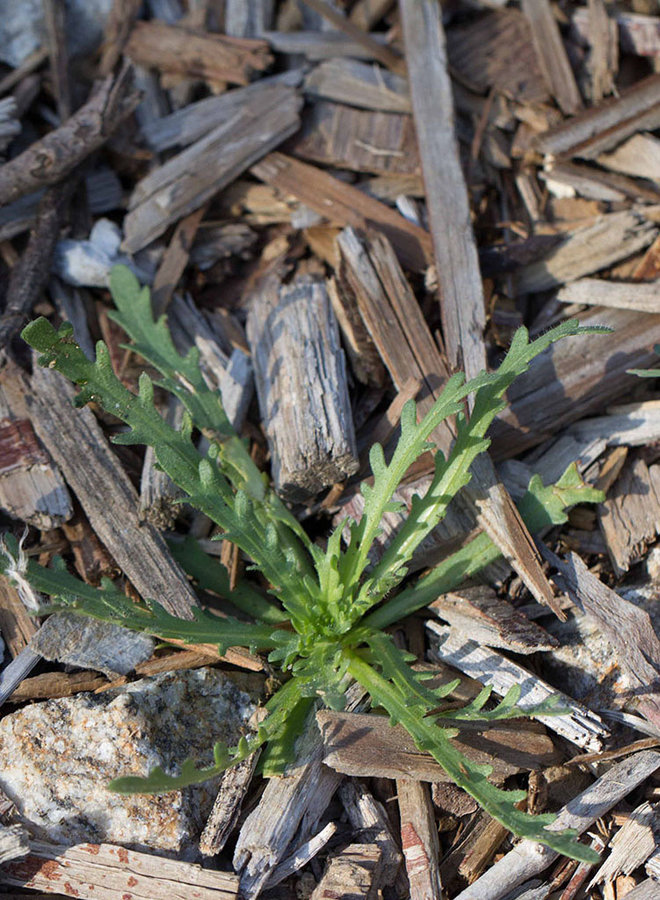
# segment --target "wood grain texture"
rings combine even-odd
[[[272,285],[258,292],[253,298],[247,324],[247,335],[251,346],[261,415],[271,451],[273,477],[277,491],[290,498],[309,496],[357,471],[359,465],[349,398],[344,355],[340,345],[338,329],[323,280],[300,275],[289,285]]]
[[[439,6],[434,0],[418,0],[412,3],[401,0],[399,8],[403,30],[411,96],[419,147],[440,297],[444,341],[450,366],[466,372],[467,379],[475,376],[486,364],[484,340],[485,310],[481,279],[466,186],[460,163],[454,123],[453,98],[447,63],[446,47]]]
[[[81,504],[94,530],[141,595],[157,599],[169,612],[184,618],[191,617],[191,607],[197,605],[197,600],[184,573],[174,561],[163,539],[153,526],[141,524],[138,517],[136,492],[112,451],[98,423],[89,409],[75,410],[71,404],[76,391],[59,373],[36,366],[32,380],[33,396],[30,401],[34,410],[33,421],[42,440],[59,465]]]
[[[317,721],[323,739],[325,764],[344,774],[360,777],[379,777],[445,783],[451,780],[444,770],[430,755],[417,750],[412,739],[402,726],[391,726],[386,717],[376,715],[338,712],[324,710],[317,713]],[[551,765],[559,759],[557,753],[543,726],[525,721],[514,725],[501,723],[497,727],[467,728],[451,742],[471,760],[493,766],[493,779],[500,783],[507,777],[518,772],[532,769],[539,765]]]
[[[22,859],[9,863],[3,867],[1,879],[6,884],[86,900],[125,900],[142,897],[151,900],[188,900],[192,897],[202,900],[238,900],[238,877],[230,873],[207,870],[196,864],[181,862],[108,844],[78,844],[67,848],[38,841],[30,841],[30,853]]]
[[[660,754],[656,751],[644,751],[614,765],[592,785],[562,808],[557,818],[550,827],[554,830],[573,828],[582,833],[660,767]],[[499,900],[520,885],[544,871],[559,855],[548,847],[525,839],[506,854],[469,887],[460,893],[454,900],[482,900],[487,897],[491,900]]]
[[[148,174],[138,183],[129,200],[130,210],[124,220],[124,249],[133,254],[164,232],[169,225],[194,211],[298,128],[300,101],[295,90],[283,85],[264,85],[260,92],[251,94],[249,103],[243,104],[238,112],[171,159]]]
[[[372,225],[386,235],[393,245],[402,265],[417,271],[424,270],[429,262],[432,251],[430,235],[423,228],[410,222],[391,208],[316,167],[279,153],[272,153],[250,170],[256,177],[296,197],[332,222],[357,228],[363,228]]]
[[[397,782],[397,794],[401,823],[401,839],[410,888],[410,900],[442,900],[442,888],[439,870],[439,841],[434,811],[428,784],[400,778]]]
[[[549,0],[522,0],[522,10],[527,17],[531,27],[533,42],[542,71],[553,95],[565,115],[573,115],[581,109],[582,102],[572,69],[563,43],[557,22],[553,14]]]

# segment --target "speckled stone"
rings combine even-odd
[[[155,764],[174,774],[188,754],[204,765],[212,763],[212,743],[221,740],[235,745],[255,708],[249,697],[219,671],[209,668],[162,674],[99,694],[84,693],[73,697],[33,704],[0,720],[0,786],[16,804],[22,819],[34,836],[56,842],[107,842],[193,857],[201,829],[215,799],[218,779],[164,795],[120,795],[105,788],[110,779],[122,775],[145,775]]]

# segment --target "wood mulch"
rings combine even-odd
[[[567,317],[613,328],[612,336],[563,341],[535,362],[492,427],[490,452],[475,466],[471,482],[416,563],[430,567],[476,530],[486,530],[508,560],[400,625],[398,639],[442,679],[461,677],[457,697],[467,702],[486,683],[499,694],[524,681],[533,703],[560,692],[563,714],[459,736],[464,753],[493,766],[493,779],[528,789],[529,811],[554,811],[604,856],[598,869],[514,841],[425,755],[414,751],[404,732],[370,716],[350,693],[346,712],[320,711],[302,738],[289,775],[265,784],[249,761],[226,775],[201,841],[204,865],[104,845],[62,848],[29,839],[7,818],[0,831],[1,891],[15,897],[70,897],[331,898],[646,900],[660,896],[660,707],[659,672],[660,399],[655,379],[638,379],[627,370],[654,366],[660,333],[660,18],[656,2],[439,0],[114,0],[98,53],[69,59],[66,39],[75,13],[57,0],[44,0],[45,40],[19,67],[0,66],[0,502],[4,531],[29,530],[26,546],[44,564],[58,553],[92,585],[105,575],[183,615],[197,600],[162,533],[212,538],[209,521],[184,510],[150,453],[108,444],[115,423],[90,411],[73,419],[69,396],[48,370],[35,370],[18,331],[36,313],[71,322],[85,350],[102,337],[120,377],[133,388],[140,366],[108,315],[107,273],[112,262],[131,260],[182,347],[198,344],[206,374],[222,387],[226,408],[292,510],[321,538],[334,520],[360,513],[359,480],[368,476],[368,447],[395,439],[401,406],[413,396],[426,411],[453,370],[474,374],[498,361],[520,324],[536,335]],[[33,639],[39,629],[8,580],[0,577],[0,630],[7,648],[0,686],[5,713],[30,702],[94,691],[172,669],[217,664],[263,686],[264,661],[238,649],[219,659],[210,647],[162,650],[117,682],[89,669],[46,661]],[[599,506],[578,506],[536,546],[513,507],[534,473],[555,482],[571,462],[607,497]],[[398,492],[406,503],[427,484],[433,461],[427,453]],[[246,563],[231,546],[209,543],[236,579]],[[433,436],[445,451],[453,437],[444,425]],[[392,513],[383,524],[385,539],[402,520]],[[173,402],[162,413],[175,422],[181,411]]]

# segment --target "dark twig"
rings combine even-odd
[[[46,135],[13,160],[0,167],[0,207],[42,187],[55,184],[63,179],[79,165],[83,159],[101,146],[118,126],[137,106],[139,95],[132,88],[131,69],[127,68],[120,72],[116,79],[107,78],[86,104],[58,128]]]
[[[27,247],[13,269],[10,277],[5,308],[0,321],[0,365],[4,365],[11,340],[25,324],[32,308],[49,277],[52,257],[64,217],[77,180],[73,178],[64,183],[51,187],[45,193],[40,202],[35,226],[31,231]]]

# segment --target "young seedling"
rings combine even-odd
[[[43,317],[26,326],[22,337],[42,354],[38,363],[58,370],[81,387],[75,405],[96,402],[129,426],[114,442],[152,446],[159,465],[185,493],[187,502],[210,517],[222,530],[222,539],[235,542],[269,584],[268,595],[246,579],[231,590],[226,570],[190,540],[174,549],[176,557],[202,587],[211,587],[229,600],[244,617],[219,617],[197,608],[191,621],[173,617],[151,598],[136,604],[107,581],[97,590],[70,576],[61,560],[48,570],[21,556],[15,543],[5,547],[4,570],[53,598],[51,609],[62,608],[175,641],[216,644],[221,652],[238,645],[264,654],[283,671],[283,685],[266,704],[266,716],[255,735],[243,738],[235,748],[215,744],[213,766],[200,769],[188,758],[175,776],[156,767],[146,778],[129,776],[114,780],[109,788],[122,792],[165,792],[211,778],[265,745],[264,773],[275,774],[292,755],[294,743],[312,706],[320,701],[333,709],[342,709],[347,686],[355,680],[369,693],[373,706],[386,710],[392,723],[402,723],[420,750],[431,754],[456,783],[473,796],[487,812],[516,835],[537,840],[570,857],[590,863],[599,858],[570,831],[551,831],[552,815],[532,816],[518,808],[526,792],[504,790],[489,782],[490,767],[472,762],[451,743],[462,721],[488,722],[519,716],[546,715],[555,708],[547,703],[520,711],[516,687],[489,709],[490,690],[486,687],[468,706],[442,714],[438,708],[459,682],[432,689],[410,665],[412,657],[398,649],[384,629],[417,610],[499,556],[486,534],[481,534],[417,582],[397,593],[415,550],[442,519],[452,498],[469,481],[471,464],[490,444],[485,435],[494,417],[505,407],[504,392],[528,367],[531,360],[559,339],[601,329],[585,329],[570,320],[531,342],[524,327],[517,332],[499,368],[467,382],[461,373],[451,377],[432,409],[418,422],[415,402],[409,401],[402,411],[399,443],[388,463],[379,444],[371,448],[372,483],[362,485],[364,512],[360,521],[338,526],[329,536],[325,550],[316,545],[270,487],[226,417],[218,393],[205,385],[194,348],[183,358],[174,347],[164,317],[154,322],[149,295],[127,268],[119,266],[112,271],[110,287],[118,310],[112,315],[131,338],[131,348],[160,372],[159,385],[179,398],[187,411],[180,431],[167,424],[154,407],[152,380],[143,373],[135,396],[114,375],[106,346],[100,341],[94,363],[88,360],[65,323],[57,332]],[[425,495],[415,498],[406,521],[373,566],[369,556],[384,513],[398,508],[391,496],[414,461],[432,447],[428,439],[440,421],[455,416],[457,438],[447,458],[436,452],[434,476]],[[553,487],[533,478],[520,509],[531,532],[566,519],[564,508],[576,502],[598,500],[600,495],[583,484],[573,466]],[[200,454],[193,440],[193,427],[212,440],[207,454]],[[465,413],[468,394],[474,399],[470,417]]]

